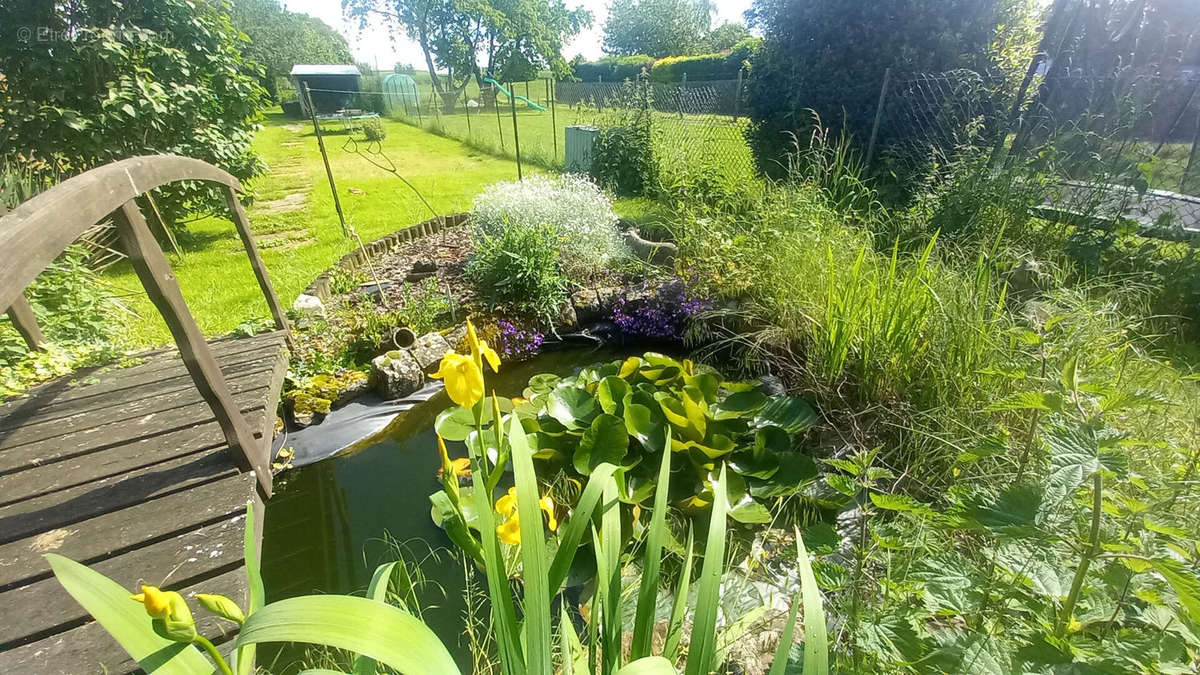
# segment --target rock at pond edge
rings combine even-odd
[[[424,381],[424,375],[418,362],[408,351],[395,350],[372,359],[371,365],[370,384],[377,394],[386,400],[395,400],[407,396],[421,387]]]
[[[451,346],[441,334],[434,332],[430,332],[418,338],[409,350],[419,366],[419,368],[427,373],[431,373],[437,370],[440,362],[446,352],[451,350]]]

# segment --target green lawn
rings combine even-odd
[[[414,110],[392,110],[392,116],[440,135],[448,136],[495,155],[515,158],[515,141],[519,141],[523,161],[547,167],[561,167],[564,161],[564,130],[566,126],[593,124],[604,120],[607,113],[579,106],[574,109],[558,104],[553,112],[540,112],[518,101],[515,140],[512,110],[502,103],[499,117],[494,109],[471,112],[461,105],[455,114],[448,115],[434,109],[432,114],[423,109],[419,118]],[[754,162],[743,135],[747,122],[745,118],[735,121],[729,116],[654,113],[654,121],[661,162],[696,162],[709,158],[715,159],[718,166],[745,172],[748,179]]]
[[[248,211],[263,257],[281,300],[287,305],[319,274],[357,244],[341,233],[312,126],[270,114],[253,147],[266,160],[271,170],[249,184],[257,200]],[[227,333],[249,318],[270,316],[232,224],[223,214],[189,224],[182,257],[168,256],[200,330],[209,335]],[[516,179],[516,165],[398,121],[385,121],[387,136],[382,152],[441,214],[467,210],[475,194],[492,182]],[[366,242],[431,217],[431,213],[402,181],[342,148],[346,135],[330,135],[326,143],[346,220]],[[127,318],[123,333],[132,346],[162,345],[171,342],[170,334],[127,264],[105,272],[117,295],[137,313],[137,318]],[[305,195],[301,209],[279,213],[267,213],[263,203],[297,193]]]

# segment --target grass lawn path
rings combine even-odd
[[[253,148],[267,161],[269,171],[249,184],[257,201],[247,209],[260,250],[281,301],[288,307],[309,282],[357,244],[342,237],[317,143],[310,124],[271,114],[256,138]],[[167,254],[196,321],[206,335],[226,334],[246,319],[270,315],[233,225],[223,212],[187,225],[189,233],[182,239],[183,257]],[[441,215],[469,209],[474,195],[492,182],[516,179],[515,163],[477,152],[458,142],[431,134],[404,123],[385,121],[384,153]],[[402,181],[342,148],[348,136],[334,134],[325,139],[346,220],[366,242],[432,217],[430,212]],[[127,264],[114,266],[104,276],[117,296],[138,315],[126,315],[124,335],[131,347],[170,344],[170,334]],[[367,150],[358,132],[359,149]]]

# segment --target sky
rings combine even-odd
[[[362,31],[358,29],[357,22],[343,20],[340,0],[282,0],[282,4],[290,11],[306,13],[322,20],[346,37],[356,61],[365,62],[385,70],[390,69],[397,62],[411,64],[420,69],[425,69],[423,55],[418,45],[379,21]],[[584,7],[593,13],[593,26],[574,38],[563,52],[568,60],[580,53],[589,61],[602,56],[603,27],[611,0],[565,0],[568,8]],[[743,13],[751,6],[751,0],[714,0],[717,12],[713,23],[714,27],[723,23],[744,20]]]

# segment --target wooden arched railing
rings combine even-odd
[[[259,284],[279,330],[288,330],[287,320],[253,240],[247,216],[236,194],[242,190],[238,180],[223,170],[199,160],[170,155],[135,157],[102,166],[67,180],[17,207],[0,219],[0,303],[32,350],[39,348],[43,337],[23,291],[38,275],[93,224],[112,216],[122,245],[138,277],[169,328],[195,386],[214,414],[240,470],[256,470],[259,487],[266,496],[271,492],[269,439],[256,443],[251,429],[235,402],[209,346],[189,312],[177,282],[135,199],[156,187],[180,181],[195,180],[219,184]]]

